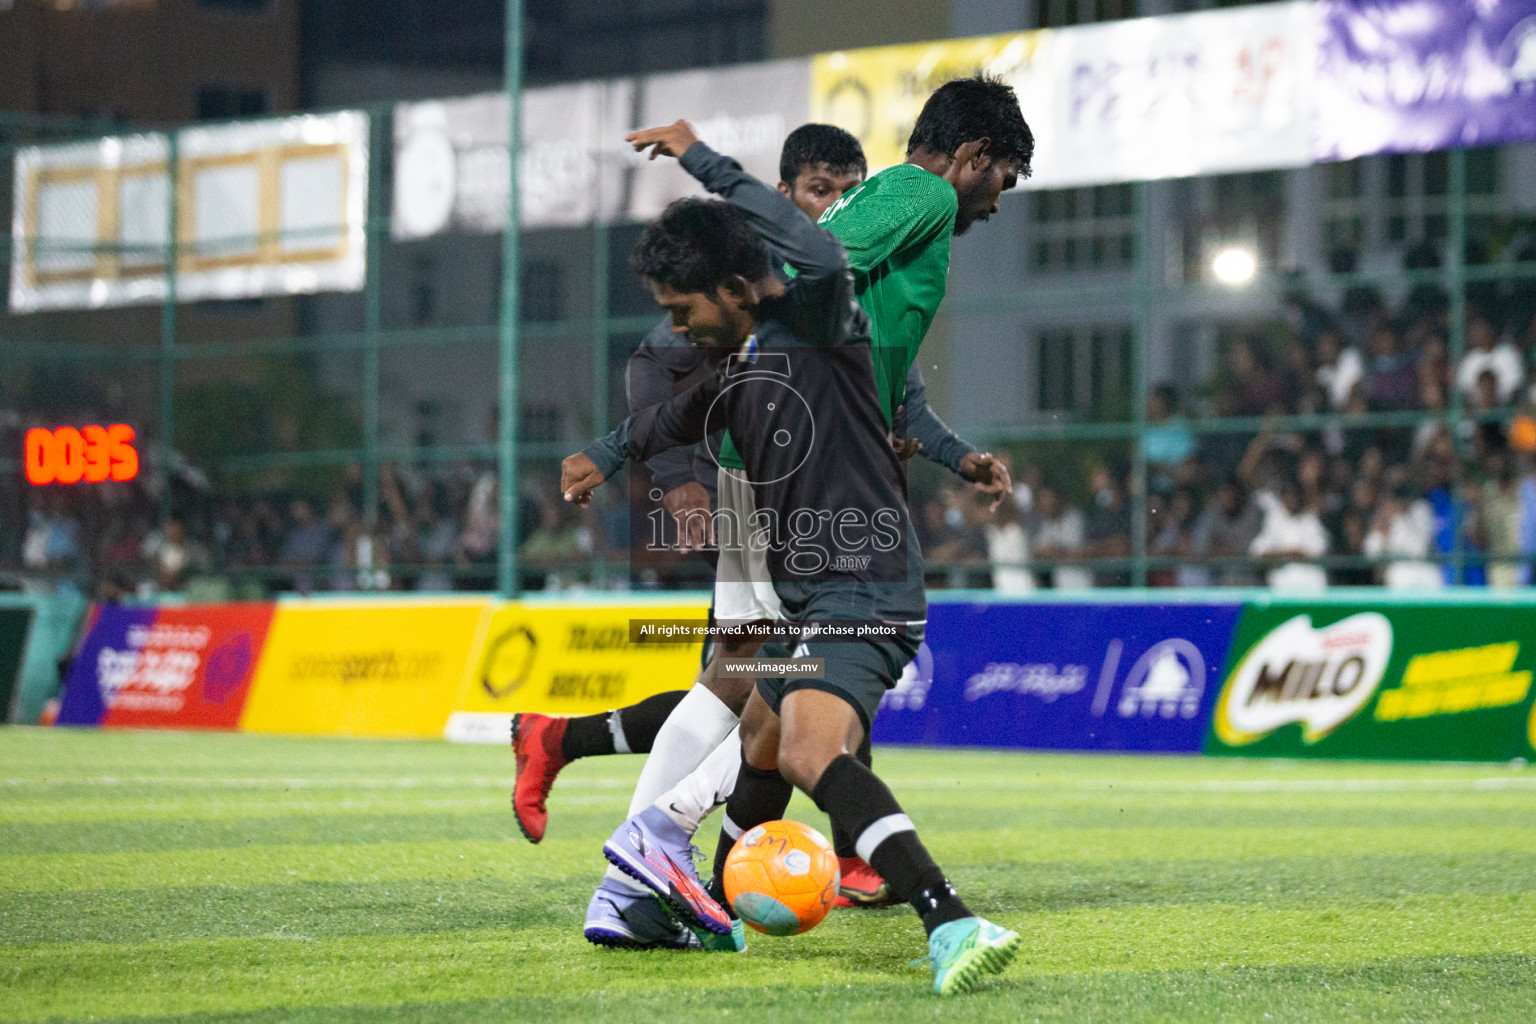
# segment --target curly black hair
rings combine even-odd
[[[919,115],[908,142],[908,157],[923,148],[951,156],[965,143],[985,138],[989,140],[988,155],[997,160],[1013,161],[1018,164],[1020,178],[1028,177],[1035,144],[1033,134],[1023,117],[1015,91],[1000,78],[982,73],[976,77],[954,80],[943,85],[930,96]]]
[[[779,167],[780,180],[791,184],[803,169],[825,166],[836,175],[857,172],[861,177],[867,173],[866,158],[858,139],[844,129],[828,124],[808,123],[797,128],[785,139],[781,152]]]
[[[640,276],[684,293],[699,292],[713,293],[729,275],[738,274],[750,281],[760,280],[771,273],[769,256],[765,245],[737,209],[721,201],[689,198],[673,201],[658,218],[645,226],[631,256],[631,267]]]

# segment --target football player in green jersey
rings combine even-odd
[[[885,416],[897,435],[904,434],[899,419],[906,396],[906,376],[943,296],[952,236],[995,213],[1001,192],[1027,174],[1034,143],[1011,89],[999,81],[982,77],[949,83],[931,97],[917,121],[909,147],[908,163],[886,170],[847,194],[824,215],[821,222],[844,244],[854,276],[858,301],[871,319],[871,338],[882,354],[876,359],[877,387]],[[721,860],[743,828],[781,815],[790,788],[771,764],[744,769],[728,808],[728,822],[719,853]],[[1009,489],[1005,469],[988,455],[969,452],[964,474],[996,494]],[[699,792],[723,793],[731,790],[707,784]],[[632,141],[663,131],[658,129],[632,137]],[[777,804],[777,813],[762,814]]]
[[[856,211],[838,219],[838,230],[857,232],[861,280],[872,304],[894,312],[887,319],[903,316],[902,294],[920,291],[919,305],[941,296],[949,230],[988,215],[997,202],[997,188],[1008,182],[999,170],[978,174],[977,145],[958,147],[957,157],[936,153],[955,130],[930,118],[921,126],[928,143],[914,158],[951,176],[958,184],[914,164],[888,169]],[[613,712],[570,719],[527,713],[518,716],[514,731],[518,760],[515,808],[526,835],[536,842],[544,833],[547,796],[560,770],[575,758],[624,752],[651,753],[660,723],[672,716],[687,691],[676,691]],[[790,135],[781,154],[779,190],[815,220],[864,179],[864,155],[855,138],[829,125],[805,125]],[[883,392],[882,407],[906,458],[918,451],[997,497],[1012,489],[1004,466],[955,435],[927,406],[920,372],[911,364],[900,393]],[[840,849],[843,862],[842,904],[879,905],[889,898],[883,882],[848,849]],[[915,247],[924,247],[922,265],[930,271],[939,266],[936,291],[931,280],[920,289],[867,285],[880,274],[879,261],[906,263]],[[911,220],[902,207],[914,194],[926,208],[941,211],[936,219]],[[934,113],[954,105],[967,86],[957,83],[947,87],[933,103]],[[727,444],[717,457],[721,467],[742,469],[733,445]],[[631,404],[633,411],[670,396],[671,377],[662,392]],[[708,521],[710,510],[707,494],[688,521],[696,524]],[[727,703],[738,712],[747,695],[744,690]],[[689,460],[680,453],[667,453],[682,464],[686,476]],[[647,796],[666,790],[686,769]],[[894,361],[909,363],[903,348]],[[958,196],[963,189],[969,198],[962,208]],[[679,340],[671,344],[692,350]]]
[[[1028,175],[1035,142],[1012,89],[1000,80],[983,76],[952,81],[938,89],[925,104],[908,141],[907,162],[881,171],[845,194],[823,214],[820,222],[842,241],[854,274],[859,301],[871,319],[877,378],[885,396],[885,410],[897,435],[904,433],[896,411],[905,403],[906,375],[944,297],[953,235],[962,234],[997,211],[1001,194]]]
[[[994,78],[980,76],[946,83],[925,102],[908,143],[908,162],[881,171],[843,195],[818,221],[842,241],[854,278],[857,299],[869,318],[876,386],[895,436],[906,436],[901,414],[906,401],[906,376],[944,296],[952,238],[997,211],[1001,193],[1028,175],[1035,142],[1011,87]],[[714,790],[729,793],[711,889],[718,893],[724,862],[736,838],[755,825],[781,816],[791,789],[770,762],[753,766],[749,756],[732,788]],[[1010,488],[1006,468],[989,454],[974,453],[961,473],[997,495]],[[657,802],[688,806],[687,794],[704,791],[691,777]],[[716,754],[699,771],[706,775]]]
[[[825,663],[825,678],[759,679],[742,720],[743,774],[783,784],[782,800],[761,821],[783,814],[790,782],[805,792],[854,840],[858,851],[920,915],[927,934],[937,993],[963,992],[1007,965],[1022,944],[1019,935],[974,915],[948,883],[889,789],[854,756],[885,694],[917,651],[925,616],[920,563],[905,496],[904,474],[892,447],[870,356],[869,319],[857,302],[846,254],[835,235],[798,217],[792,204],[707,147],[684,124],[630,135],[630,141],[672,156],[726,203],[680,200],[647,229],[635,251],[634,267],[689,337],[727,349],[711,376],[668,402],[633,416],[619,430],[627,456],[642,459],[707,435],[717,411],[738,440],[756,507],[774,514],[751,522],[786,623],[802,629],[793,657]],[[626,820],[603,847],[610,861],[657,893],[680,919],[739,948],[738,923],[698,884],[680,807],[652,806]],[[895,523],[892,543],[874,543],[867,558],[805,562],[774,525],[801,521]],[[766,260],[738,237],[744,221],[799,271],[787,286],[771,276]],[[579,499],[605,476],[582,473],[581,456],[565,465],[561,483],[568,499]],[[868,538],[834,531],[828,538],[836,550],[862,550]],[[849,622],[870,624],[871,634],[837,643]],[[760,363],[785,370],[755,374],[738,367]]]

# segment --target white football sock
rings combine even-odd
[[[696,683],[664,722],[642,769],[628,812],[631,817],[643,811],[700,765],[738,725],[740,719],[724,703],[704,686]]]
[[[701,684],[695,683],[662,725],[642,769],[627,816],[632,817],[654,804],[658,798],[687,776],[705,760],[738,725],[739,719],[721,700]],[[638,884],[610,864],[606,873],[608,878],[632,888]],[[740,747],[738,742],[735,747],[738,762]]]
[[[717,808],[724,804],[734,789],[742,760],[738,727],[707,757],[701,765],[656,801],[655,805],[670,817],[690,836],[695,835],[704,819]]]

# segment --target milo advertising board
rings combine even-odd
[[[1247,607],[1238,625],[1204,747],[1206,753],[1275,756],[1419,758],[1455,760],[1502,760],[1526,753],[1536,647],[1532,608],[1420,604],[1378,609],[1344,605],[1278,603]]]

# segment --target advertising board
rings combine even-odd
[[[510,102],[503,92],[461,98],[398,104],[394,116],[395,172],[392,233],[396,239],[425,237],[444,231],[495,233],[506,227]],[[527,90],[523,95],[519,190],[520,222],[526,229],[613,221],[621,212],[630,153],[621,137],[629,130],[635,84],[633,79],[613,79]]]
[[[1322,19],[1318,64],[1315,159],[1344,160],[1375,153],[1428,151],[1529,140],[1536,136],[1536,0],[1441,0],[1435,3],[1406,3],[1401,0],[1327,0],[1319,5]]]
[[[508,743],[510,719],[515,712],[530,711],[558,714],[590,714],[628,705],[663,691],[689,688],[699,668],[700,643],[631,643],[630,624],[634,618],[703,620],[707,610],[704,604],[628,606],[533,605],[510,603],[498,607],[444,732],[449,740]]]
[[[1312,84],[1317,16],[1312,3],[1289,2],[1228,10],[1117,21],[1095,25],[818,54],[812,61],[811,118],[843,126],[863,142],[872,172],[905,160],[909,134],[928,95],[948,80],[986,72],[1012,84],[1036,140],[1033,175],[1022,188],[1052,188],[1264,168],[1305,166],[1311,155]]]
[[[1052,749],[1198,752],[1240,605],[954,604],[936,602],[930,606],[926,648],[883,702],[874,729],[875,741]]]
[[[149,608],[102,606],[73,659],[57,722],[61,725],[98,725],[103,727],[235,729],[238,724],[274,611],[269,603],[252,603]]]
[[[176,134],[176,297],[183,301],[362,289],[365,273],[369,122],[363,113],[346,111],[185,129]],[[143,134],[61,145],[21,147],[15,153],[10,304],[12,313],[61,308],[92,308],[164,301],[169,289],[166,270],[171,218],[170,140],[165,134]]]
[[[1103,23],[1055,31],[1048,47],[1049,72],[1014,81],[1022,102],[1038,89],[1049,94],[1049,109],[1027,117],[1039,137],[1034,175],[1027,187],[1046,188],[1304,166],[1311,160],[1316,10],[1311,2],[1289,2]]]
[[[435,599],[342,603],[296,601],[279,603],[240,726],[243,732],[423,737],[439,737],[490,620],[493,603],[489,598]]]
[[[1319,604],[1281,603],[1247,607],[1237,630],[1204,748],[1208,753],[1265,756],[1372,757],[1499,761],[1522,753],[1531,700],[1532,669],[1536,666],[1536,640],[1530,608],[1454,604],[1359,607]]]
[[[983,72],[1001,75],[1017,87],[1026,80],[1033,88],[1019,92],[1025,118],[1033,128],[1048,110],[1049,84],[1047,49],[1054,32],[1041,31],[856,49],[815,55],[811,62],[810,120],[841,126],[861,141],[871,173],[904,161],[909,137],[921,109],[931,93],[945,82]]]

